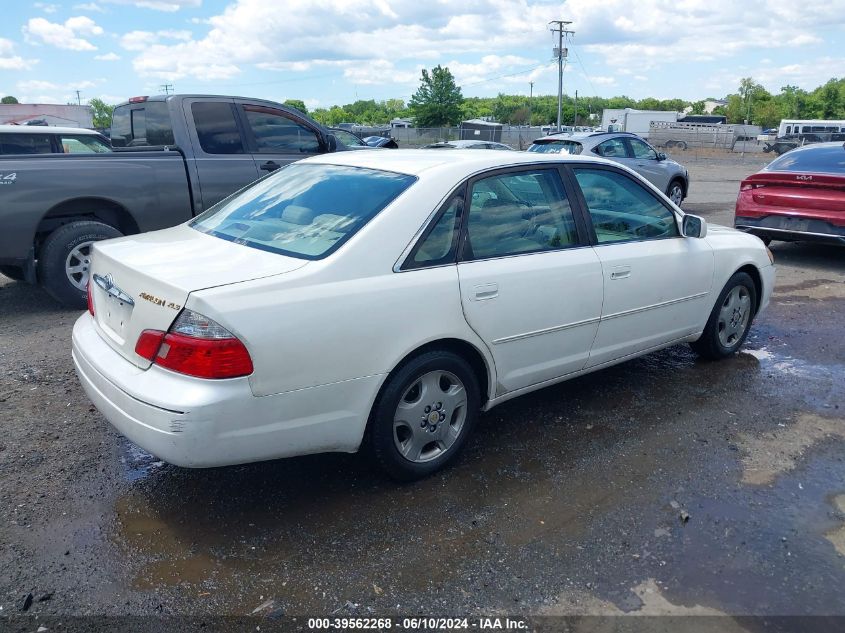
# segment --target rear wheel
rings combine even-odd
[[[93,221],[78,221],[61,226],[48,236],[44,242],[38,257],[38,278],[40,283],[52,297],[67,307],[83,309],[87,306],[86,294],[89,275],[91,248],[95,242],[122,236],[118,230],[104,223]]]
[[[369,432],[370,447],[380,467],[393,478],[402,481],[411,481],[425,477],[448,465],[458,456],[478,417],[480,399],[478,382],[470,365],[459,356],[447,351],[432,351],[412,359],[395,372],[389,379],[373,408]]]
[[[684,197],[684,190],[683,183],[679,180],[673,180],[670,184],[667,190],[667,197],[678,206],[680,206]]]
[[[721,293],[711,312],[710,316],[701,337],[690,345],[701,357],[712,359],[722,359],[735,353],[744,342],[750,329],[756,307],[756,288],[752,279],[747,273],[739,272],[731,277]]]
[[[15,266],[8,266],[4,265],[0,267],[0,274],[1,274],[11,279],[16,281],[20,281],[24,280],[23,269],[19,267]]]

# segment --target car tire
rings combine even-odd
[[[90,248],[94,242],[123,236],[120,232],[112,226],[96,221],[77,221],[62,226],[50,234],[43,243],[38,259],[38,280],[50,296],[67,307],[83,309],[87,306],[86,289],[88,274]]]
[[[729,279],[715,303],[701,337],[691,344],[692,349],[701,357],[713,360],[725,358],[737,352],[747,337],[754,317],[757,304],[757,289],[749,274],[742,272],[737,272]]]
[[[15,266],[10,266],[4,265],[0,267],[0,274],[1,274],[15,281],[24,281],[24,276],[23,269],[19,267]]]
[[[666,195],[673,202],[680,207],[684,198],[684,186],[682,180],[676,179],[671,181],[667,189]]]
[[[393,372],[384,385],[373,407],[368,428],[369,447],[379,467],[393,479],[406,482],[424,478],[452,463],[460,453],[478,418],[480,407],[480,391],[478,381],[472,368],[463,358],[451,352],[438,350],[424,353],[411,359]]]

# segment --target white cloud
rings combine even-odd
[[[139,8],[143,8],[166,12],[175,12],[181,9],[200,8],[202,4],[202,0],[103,0],[106,2],[124,5],[131,5]]]
[[[108,53],[94,56],[94,60],[105,61],[116,61],[121,59],[121,57],[113,52]]]
[[[40,2],[36,2],[33,6],[36,8],[40,9],[44,12],[50,14],[57,12],[59,8],[59,5]]]
[[[187,41],[191,39],[191,32],[186,30],[161,30],[157,32],[136,30],[124,34],[121,38],[121,45],[124,49],[132,51],[142,51],[147,49],[163,40],[172,40]]]
[[[83,90],[94,87],[102,81],[94,81],[86,80],[75,83],[59,84],[47,81],[37,80],[23,80],[16,83],[17,89],[22,92],[39,92],[62,91],[68,91]]]
[[[39,61],[35,59],[26,59],[14,54],[14,44],[11,40],[0,38],[0,70],[28,70]]]
[[[616,78],[609,76],[591,76],[590,79],[593,83],[600,85],[612,85],[616,84]]]
[[[89,12],[94,12],[105,13],[105,10],[99,5],[93,2],[89,3],[85,3],[74,5],[73,8],[75,10],[79,10]]]
[[[22,29],[26,41],[33,43],[45,43],[62,49],[79,51],[96,50],[96,46],[84,37],[103,35],[103,29],[87,16],[76,16],[68,19],[62,24],[49,22],[46,18],[31,18]]]

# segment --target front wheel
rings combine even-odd
[[[87,306],[86,294],[89,275],[91,250],[94,242],[122,236],[118,230],[109,225],[94,221],[76,221],[62,226],[49,235],[44,242],[38,257],[38,281],[52,297],[67,307],[83,309]]]
[[[747,273],[738,272],[731,277],[721,293],[711,313],[701,337],[691,344],[692,349],[702,357],[715,360],[725,358],[735,353],[744,342],[750,329],[756,307],[756,288],[752,279]]]
[[[470,365],[461,357],[447,351],[432,351],[414,358],[401,367],[390,377],[374,406],[370,422],[369,437],[371,449],[381,468],[395,480],[410,481],[425,477],[448,465],[458,456],[478,417],[480,402],[478,381]]]

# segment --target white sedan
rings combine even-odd
[[[165,461],[187,467],[210,467],[328,451],[352,452],[366,446],[390,476],[405,480],[427,476],[457,457],[481,412],[514,397],[684,341],[706,358],[733,355],[746,339],[753,317],[767,305],[776,276],[771,255],[758,238],[687,215],[633,171],[602,159],[508,152],[399,150],[392,152],[344,152],[303,160],[262,179],[186,224],[171,229],[95,243],[88,309],[73,326],[73,359],[85,391],[104,416],[125,436]]]

